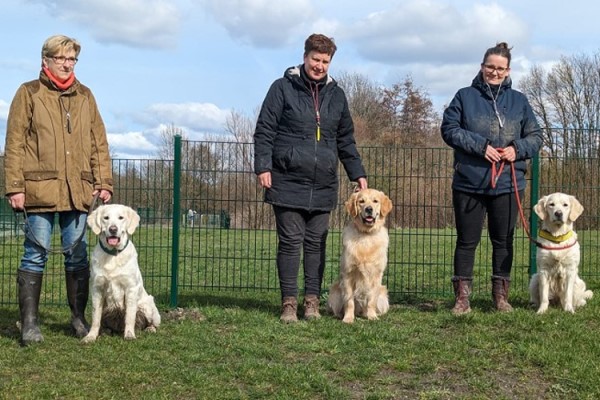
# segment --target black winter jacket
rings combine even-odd
[[[349,110],[347,100],[343,91],[332,78],[328,77],[319,84],[320,138],[317,137],[317,116],[313,98],[309,83],[302,66],[288,68],[282,78],[276,80],[271,86],[262,105],[254,135],[255,160],[254,167],[256,175],[270,170],[272,177],[272,188],[265,190],[265,202],[275,205],[311,211],[330,211],[337,206],[338,181],[337,172],[338,159],[341,161],[350,180],[354,181],[366,176],[355,142],[353,122]]]
[[[495,195],[514,192],[509,164],[506,165],[494,189],[491,184],[491,163],[485,159],[485,151],[488,144],[497,148],[502,148],[512,145],[516,150],[516,160],[514,164],[517,178],[518,189],[523,190],[526,185],[525,175],[527,167],[526,160],[535,156],[541,147],[542,141],[541,131],[528,100],[522,93],[511,88],[512,84],[510,77],[507,77],[498,89],[495,109],[493,96],[490,86],[486,84],[481,72],[474,79],[471,86],[460,89],[444,112],[441,128],[441,134],[445,142],[454,149],[454,164],[453,189],[465,192]]]

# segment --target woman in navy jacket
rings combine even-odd
[[[513,238],[518,213],[515,190],[522,199],[526,184],[525,177],[527,166],[526,160],[535,156],[541,147],[542,141],[541,131],[530,105],[525,96],[511,87],[510,69],[511,53],[507,43],[500,43],[486,51],[480,70],[470,86],[460,89],[444,112],[441,133],[444,141],[454,149],[453,202],[457,233],[457,239],[454,257],[454,275],[452,279],[456,301],[453,310],[454,314],[470,313],[469,295],[471,291],[475,252],[481,238],[484,219],[487,213],[489,234],[493,249],[492,256],[492,297],[497,310],[505,312],[513,310],[508,300],[513,254]],[[510,163],[514,163],[517,185],[516,189],[512,183]]]
[[[300,251],[303,246],[305,287],[304,318],[310,319],[319,317],[319,301],[325,263],[325,250],[330,213],[337,205],[338,182],[337,169],[339,158],[350,180],[358,182],[359,190],[367,187],[366,174],[355,143],[353,123],[344,92],[328,74],[328,67],[337,48],[332,39],[320,34],[314,34],[305,39],[304,64],[286,69],[283,77],[276,80],[271,86],[262,105],[254,134],[255,156],[255,171],[260,185],[265,189],[265,201],[273,206],[276,219],[278,238],[277,265],[282,297],[282,308],[281,321],[286,322],[297,322],[297,281],[300,259]]]

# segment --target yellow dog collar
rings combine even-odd
[[[566,241],[572,237],[574,233],[573,231],[570,231],[560,236],[554,236],[549,232],[545,230],[540,229],[538,234],[541,238],[552,241],[552,242],[559,243]]]

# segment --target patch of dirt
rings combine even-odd
[[[177,308],[169,310],[164,314],[165,319],[169,321],[178,321],[189,320],[193,322],[200,322],[205,320],[205,316],[201,313],[199,309],[195,308],[185,309],[186,308],[177,307]]]

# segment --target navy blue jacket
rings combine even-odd
[[[496,100],[497,116],[490,86],[485,83],[480,71],[470,86],[460,89],[444,112],[441,130],[442,139],[454,149],[454,162],[453,189],[464,192],[494,195],[514,192],[509,164],[507,163],[494,189],[491,184],[491,163],[485,159],[485,151],[488,144],[496,148],[502,148],[512,145],[516,150],[515,166],[518,189],[522,190],[526,187],[525,175],[527,166],[525,161],[535,156],[541,147],[542,141],[541,131],[527,98],[520,92],[511,88],[512,82],[508,76],[498,89]]]
[[[287,68],[283,77],[273,82],[263,102],[254,134],[254,145],[255,153],[254,168],[256,175],[270,170],[272,177],[272,188],[265,190],[265,202],[275,205],[311,211],[330,211],[337,206],[338,183],[337,168],[339,158],[349,178],[352,182],[366,176],[354,139],[354,128],[346,97],[343,91],[332,78],[328,77],[319,84],[320,136],[317,139],[317,122],[314,101],[302,66]]]

